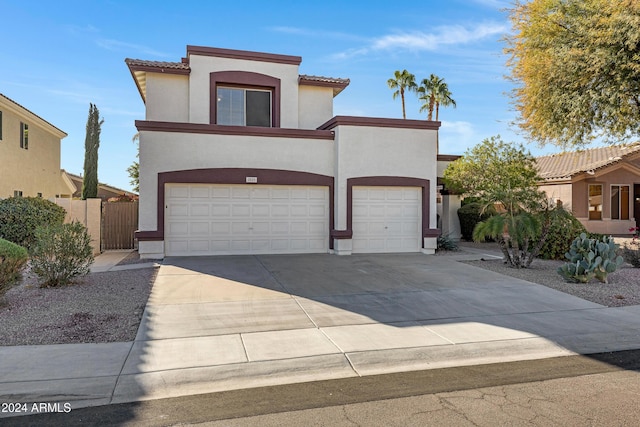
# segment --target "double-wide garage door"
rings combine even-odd
[[[328,251],[329,235],[329,192],[327,187],[312,186],[197,184],[167,184],[165,190],[165,253],[170,256],[242,254],[291,253],[322,253]]]

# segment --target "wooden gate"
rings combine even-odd
[[[134,233],[138,227],[138,202],[102,202],[102,242],[101,246],[102,250],[125,249],[135,249]]]

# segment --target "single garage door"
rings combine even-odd
[[[328,188],[312,186],[185,184],[166,184],[165,233],[166,256],[197,255],[296,253],[323,253],[328,251],[329,229],[329,201]]]
[[[353,253],[419,252],[421,248],[421,224],[422,220],[421,197],[421,189],[417,187],[354,187],[352,197],[352,205]]]

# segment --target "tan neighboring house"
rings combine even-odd
[[[553,202],[560,200],[567,209],[571,211],[590,232],[617,235],[630,235],[629,229],[640,225],[640,143],[611,146],[556,154],[536,158],[540,176],[543,180],[539,187],[544,191]]]
[[[267,254],[278,253],[332,253],[340,255],[379,252],[413,252],[434,253],[439,232],[436,222],[437,139],[440,122],[431,121],[333,115],[333,99],[349,85],[348,79],[299,74],[302,57],[197,46],[187,46],[186,56],[178,63],[130,59],[125,60],[146,107],[146,118],[135,122],[140,136],[140,158],[139,253],[144,259],[176,255]]]
[[[64,179],[60,168],[61,140],[68,135],[53,125],[19,104],[0,93],[0,199],[14,196],[29,197],[42,197],[47,199],[55,197],[69,197],[74,189],[68,181]]]
[[[103,201],[107,201],[112,198],[117,198],[123,196],[129,197],[133,199],[137,199],[138,195],[135,193],[112,186],[107,184],[99,183],[97,197]],[[63,170],[63,174],[70,182],[74,189],[72,196],[74,198],[81,198],[82,194],[83,176],[72,174]]]

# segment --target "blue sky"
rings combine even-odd
[[[186,54],[186,44],[302,56],[300,73],[352,79],[348,88],[335,98],[334,114],[401,118],[400,99],[394,100],[386,82],[396,70],[408,69],[419,81],[433,73],[446,79],[458,107],[441,109],[440,152],[446,154],[460,154],[489,136],[500,134],[506,141],[525,142],[510,124],[515,117],[507,93],[512,87],[504,77],[507,72],[501,39],[510,28],[504,9],[508,1],[484,0],[413,1],[398,3],[386,1],[347,2],[341,1],[305,2],[283,1],[171,1],[1,1],[0,8],[4,17],[0,37],[4,42],[0,54],[0,92],[44,118],[69,134],[62,142],[62,168],[77,174],[82,173],[86,119],[90,102],[96,103],[104,120],[99,155],[99,181],[125,189],[130,189],[127,167],[135,160],[136,146],[132,142],[135,120],[144,118],[144,105],[124,61],[126,57],[149,60],[178,61]],[[426,119],[416,96],[407,95],[407,119]],[[539,148],[531,144],[528,148],[536,155],[556,151],[554,147]]]

